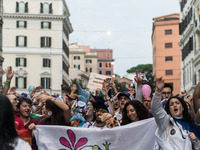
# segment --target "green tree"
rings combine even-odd
[[[152,64],[140,64],[127,70],[128,73],[135,73],[137,69],[138,73],[144,73],[147,79],[148,80],[149,80],[148,86],[149,85],[151,87],[152,91],[153,94],[155,90],[154,80],[153,71],[153,69]]]

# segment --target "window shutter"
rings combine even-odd
[[[26,2],[25,5],[25,13],[29,12],[28,11],[28,2]]]
[[[26,59],[27,60],[28,59],[24,58],[24,67],[26,67],[27,63]]]
[[[51,59],[49,59],[49,67],[51,67]]]
[[[40,13],[43,13],[43,3],[40,3]]]
[[[43,22],[41,22],[41,27],[43,30]]]
[[[27,21],[24,22],[24,27],[27,28]]]
[[[51,22],[49,22],[49,29],[51,29]]]
[[[51,37],[49,37],[49,47],[51,47]]]
[[[16,12],[19,12],[19,4],[20,3],[16,2]]]
[[[41,78],[41,84],[43,90],[45,88],[44,83],[44,78]]]
[[[43,67],[45,67],[45,59],[43,59]]]
[[[16,67],[19,66],[19,58],[16,58]]]
[[[44,41],[45,43],[44,38],[46,37],[41,37],[41,47],[44,47]]]
[[[51,80],[52,79],[48,78],[48,84],[49,82],[48,89],[50,89],[51,85]]]
[[[17,21],[17,29],[19,26],[19,21]]]
[[[16,46],[18,46],[18,36],[16,36]]]
[[[49,13],[52,14],[52,2],[49,6]]]
[[[18,77],[16,77],[15,80],[15,85],[18,89]]]
[[[24,89],[26,89],[26,84],[27,80],[26,79],[28,78],[24,77]]]
[[[27,44],[27,37],[25,35],[24,40],[24,45],[26,48]]]

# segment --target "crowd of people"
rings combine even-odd
[[[71,89],[69,92],[64,84],[61,85],[62,91],[62,95],[51,95],[43,90],[41,86],[36,87],[32,85],[28,87],[28,93],[17,93],[15,87],[10,87],[14,73],[11,66],[7,68],[6,75],[6,80],[2,95],[0,95],[0,150],[28,150],[30,149],[37,150],[38,148],[34,135],[34,129],[37,128],[36,125],[55,125],[88,128],[113,128],[117,126],[124,126],[131,123],[154,117],[158,128],[155,134],[156,138],[156,142],[161,149],[166,150],[200,150],[200,96],[200,82],[196,87],[193,95],[188,95],[186,91],[179,94],[173,94],[173,89],[169,84],[165,83],[162,77],[155,80],[155,92],[144,96],[142,88],[144,85],[143,79],[140,75],[136,73],[135,81],[138,85],[136,87],[130,86],[127,91],[117,91],[115,84],[108,79],[105,80],[102,85],[102,89],[96,89],[96,95],[91,94],[91,92],[82,88],[79,83],[71,85]],[[31,138],[28,140],[23,140],[23,133],[29,134]],[[110,92],[111,88],[115,93],[113,96]],[[184,143],[189,142],[189,146]],[[78,94],[74,93],[78,90]]]

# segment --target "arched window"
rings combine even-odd
[[[19,2],[19,11],[20,13],[24,13],[25,11],[25,3],[23,2]]]
[[[43,5],[43,13],[49,13],[49,4],[45,2]]]

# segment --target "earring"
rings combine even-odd
[[[50,117],[52,115],[52,111],[49,111],[48,114]]]

